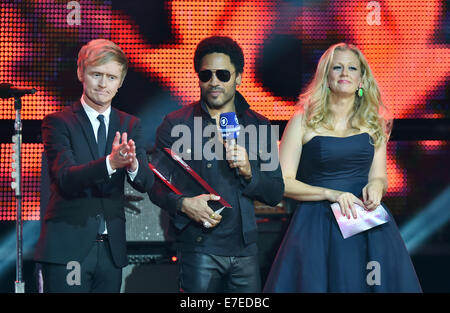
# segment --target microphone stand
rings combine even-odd
[[[16,95],[15,97],[15,102],[14,106],[16,113],[16,117],[14,126],[15,132],[12,138],[13,144],[13,152],[12,156],[13,160],[12,166],[13,170],[11,174],[13,179],[11,186],[15,191],[16,205],[16,270],[15,293],[25,293],[25,283],[23,280],[23,227],[22,214],[22,182],[21,184],[22,172],[21,147],[22,141],[22,129],[21,112],[22,104],[20,96]]]

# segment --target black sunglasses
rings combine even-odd
[[[209,81],[212,77],[212,74],[215,73],[216,77],[222,82],[227,82],[230,80],[231,76],[232,73],[229,72],[231,71],[219,69],[221,70],[210,71],[212,70],[205,70],[199,71],[198,76],[200,80],[200,81],[204,82],[204,83]]]

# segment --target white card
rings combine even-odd
[[[341,212],[339,203],[331,203],[331,208],[338,224],[344,239],[377,226],[385,223],[389,221],[389,216],[387,212],[381,204],[376,209],[372,211],[368,211],[359,205],[355,204],[357,215],[357,219],[353,218],[353,215],[350,219],[347,217],[342,215]]]

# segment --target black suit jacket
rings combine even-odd
[[[138,118],[113,108],[111,110],[107,140],[106,155],[111,152],[112,144],[116,131],[127,132],[129,139],[133,139],[136,144],[136,152],[139,163],[139,169],[134,181],[130,181],[125,169],[118,169],[110,178],[107,171],[105,156],[99,156],[93,129],[80,101],[61,111],[46,116],[42,123],[42,130],[44,150],[48,163],[51,186],[50,199],[42,225],[40,237],[37,244],[34,257],[36,261],[64,264],[70,261],[82,261],[94,243],[98,231],[100,213],[105,217],[113,259],[117,266],[124,267],[127,263],[124,203],[124,180],[126,176],[133,187],[142,192],[147,192],[155,180],[149,168],[143,143],[142,129]]]

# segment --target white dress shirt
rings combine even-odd
[[[97,142],[97,133],[100,126],[100,122],[97,118],[100,114],[95,110],[88,105],[87,105],[82,96],[80,101],[88,117],[94,131],[94,135]],[[110,105],[102,114],[104,116],[104,120],[106,131],[106,139],[108,135],[108,129],[110,117],[111,109]],[[117,171],[111,167],[109,159],[109,154],[106,158],[106,164],[108,173],[110,178]],[[135,171],[131,172],[127,170],[129,178],[133,181],[137,174],[139,166],[139,163]],[[107,234],[107,225],[105,225],[105,230],[102,234]]]
[[[86,103],[82,96],[80,101],[89,119],[91,124],[94,131],[94,135],[97,142],[97,135],[98,129],[100,125],[100,121],[96,117],[100,114],[88,105]],[[111,105],[102,114],[104,117],[105,126],[106,130],[106,139],[108,135],[108,131],[111,109]],[[106,165],[110,177],[117,171],[111,167],[109,160],[109,154],[106,159]],[[138,165],[135,171],[131,172],[127,170],[127,172],[132,182],[137,175],[139,164]]]

